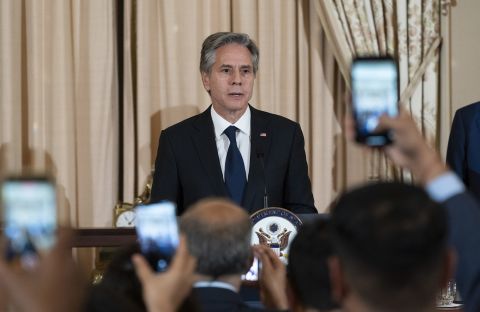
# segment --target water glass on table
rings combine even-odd
[[[446,286],[440,290],[440,291],[437,298],[437,305],[440,306],[450,306],[453,304],[456,297],[456,283],[454,280],[450,280]]]

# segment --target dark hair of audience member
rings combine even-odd
[[[332,246],[329,238],[328,219],[318,219],[306,223],[302,226],[292,242],[289,252],[289,262],[287,268],[288,281],[295,296],[301,303],[303,307],[324,311],[338,308],[338,305],[334,303],[331,294],[330,277],[327,260],[332,253]]]
[[[118,251],[113,257],[106,270],[103,275],[102,281],[97,285],[93,286],[90,292],[89,298],[87,306],[89,311],[147,311],[142,296],[142,287],[135,273],[132,263],[130,259],[133,254],[139,252],[139,247],[136,245],[131,245]]]
[[[441,282],[446,250],[447,227],[446,214],[442,207],[431,200],[424,190],[418,187],[401,183],[390,183],[384,182],[364,186],[347,193],[340,198],[331,215],[332,241],[351,288],[356,290],[363,300],[371,306],[383,311],[394,311],[393,307],[413,308],[426,307],[434,302],[437,290]]]
[[[147,311],[146,307],[143,300],[142,290],[142,286],[135,272],[131,258],[133,254],[140,253],[139,245],[135,244],[124,248],[120,249],[114,256],[108,265],[101,282],[97,285],[93,286],[90,291],[86,311]],[[177,311],[197,311],[196,306],[190,297],[187,298]]]

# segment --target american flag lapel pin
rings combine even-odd
[[[262,137],[267,137],[267,133],[263,132],[261,132],[259,136]]]

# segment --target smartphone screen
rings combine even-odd
[[[158,203],[138,206],[136,209],[137,217],[136,230],[142,253],[154,269],[159,272],[165,271],[173,256],[177,248],[179,241],[178,227],[176,217],[176,205],[171,202],[166,201]]]
[[[1,184],[1,203],[3,215],[4,229],[4,234],[7,240],[7,245],[6,256],[8,260],[20,260],[21,264],[25,266],[30,266],[35,265],[38,253],[51,249],[55,243],[56,239],[57,220],[56,197],[55,187],[52,181],[45,177],[12,177],[3,180]]]
[[[385,57],[358,58],[353,61],[351,69],[352,103],[352,110],[355,121],[356,133],[356,141],[372,146],[381,146],[391,143],[391,134],[389,131],[380,133],[375,131],[378,124],[378,120],[381,115],[386,114],[392,117],[398,115],[398,72],[396,63],[393,58]]]
[[[259,260],[255,257],[254,258],[252,265],[249,270],[246,274],[242,275],[242,280],[247,281],[258,281],[260,271],[260,267],[261,265]]]

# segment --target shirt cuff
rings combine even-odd
[[[448,171],[430,182],[426,186],[426,191],[433,200],[437,202],[442,202],[456,195],[465,191],[465,187],[463,183],[456,174],[451,171]]]

